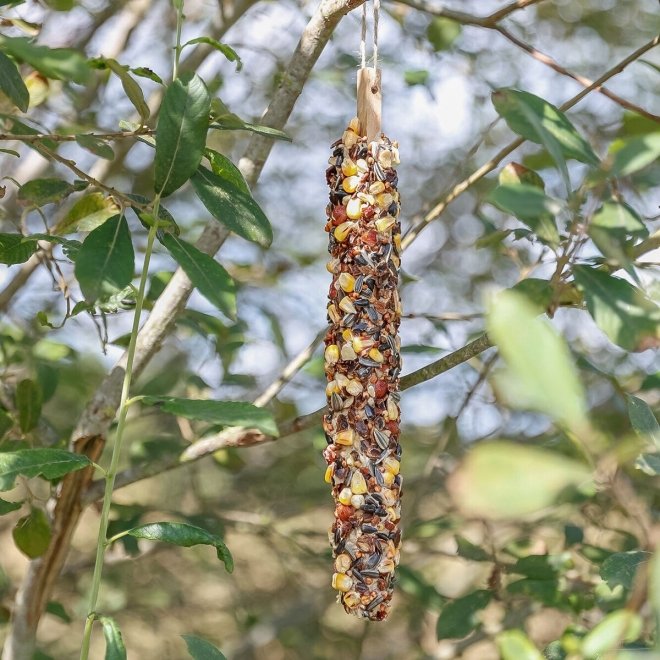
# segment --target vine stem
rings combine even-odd
[[[140,322],[143,306],[151,256],[158,227],[158,214],[160,199],[158,195],[154,202],[154,220],[149,230],[144,260],[141,274],[127,356],[126,368],[123,380],[115,442],[112,453],[110,466],[104,476],[105,482],[104,494],[97,542],[95,562],[88,610],[81,648],[80,660],[88,660],[93,626],[96,616],[96,608],[102,575],[105,551],[108,544],[106,539],[112,498],[121,453],[128,410],[128,400],[133,374],[133,365]]]
[[[181,43],[181,35],[184,16],[183,14],[184,0],[179,0],[175,4],[177,10],[176,23],[176,42],[174,50],[173,73],[173,80],[176,80],[178,76],[180,55],[182,50]]]

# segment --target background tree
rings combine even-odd
[[[323,474],[320,416],[324,388],[321,349],[326,290],[323,171],[329,148],[353,114],[360,0],[297,2],[135,0],[124,2],[1,2],[0,69],[3,191],[2,280],[0,455],[4,660],[77,657],[82,644],[84,657],[124,657],[123,644],[139,658],[219,657],[204,637],[233,658],[385,657],[490,658],[655,658],[660,651],[654,626],[660,611],[660,570],[656,565],[659,454],[657,348],[660,337],[657,274],[660,131],[655,1],[538,0],[438,3],[410,0],[383,2],[379,48],[384,74],[384,129],[401,143],[400,189],[404,195],[403,326],[404,542],[396,609],[386,625],[349,619],[333,601],[326,533],[332,509]]]

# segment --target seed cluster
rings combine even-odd
[[[331,200],[327,207],[330,260],[326,268],[333,274],[327,311],[330,326],[325,338],[326,392],[329,408],[323,422],[328,444],[323,454],[327,462],[326,481],[331,484],[336,505],[335,518],[329,534],[334,556],[333,585],[346,612],[373,620],[384,620],[390,611],[395,569],[399,562],[401,493],[398,383],[401,366],[398,330],[401,313],[398,285],[401,244],[399,212],[398,176],[392,166],[398,164],[398,145],[384,136],[370,144],[359,132],[359,123],[356,117],[333,148],[326,175]]]

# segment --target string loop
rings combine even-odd
[[[373,68],[378,69],[378,34],[380,7],[380,0],[373,0],[373,41],[372,45],[373,59]],[[367,33],[367,8],[368,0],[363,3],[362,8],[361,35],[360,49],[361,61],[361,70],[367,67],[366,47]]]

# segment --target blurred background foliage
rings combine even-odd
[[[653,603],[659,609],[660,569],[649,564],[657,533],[660,433],[652,412],[659,402],[657,250],[636,255],[638,242],[658,235],[660,124],[593,92],[567,116],[605,166],[569,160],[570,198],[556,162],[544,146],[528,142],[451,204],[404,254],[402,288],[405,313],[401,328],[406,373],[472,340],[486,328],[498,346],[403,394],[404,544],[395,609],[388,623],[375,625],[347,617],[333,599],[327,532],[333,512],[321,454],[325,442],[320,426],[251,448],[233,448],[117,491],[110,534],[152,519],[184,520],[223,535],[235,558],[236,570],[228,576],[207,547],[186,550],[123,539],[109,554],[99,610],[116,618],[132,658],[185,658],[184,633],[198,633],[235,659],[384,658],[548,659],[587,658],[627,644],[632,657],[654,658]],[[293,142],[277,142],[254,192],[273,225],[274,241],[269,251],[231,236],[218,258],[238,284],[238,321],[230,321],[196,292],[159,353],[134,387],[134,393],[253,400],[324,327],[327,289],[324,170],[330,147],[354,112],[354,77],[358,63],[359,11],[343,19],[314,70],[285,129]],[[522,89],[559,106],[582,89],[493,30],[425,12],[441,3],[383,2],[380,42],[384,84],[383,129],[400,143],[404,228],[418,224],[430,207],[513,139],[511,115],[500,121],[490,94],[499,87]],[[0,332],[4,407],[11,411],[16,383],[29,378],[36,386],[29,400],[42,402],[30,431],[45,444],[65,443],[87,401],[126,344],[131,321],[130,303],[68,318],[54,267],[41,265],[5,307]],[[243,60],[242,70],[202,45],[185,52],[181,67],[198,71],[215,95],[242,118],[258,120],[285,74],[286,63],[316,2],[187,0],[184,40],[207,34],[231,45]],[[171,4],[165,0],[52,2],[2,5],[3,35],[39,35],[40,43],[110,58],[168,79],[174,26]],[[656,35],[659,5],[653,0],[541,0],[501,21],[506,30],[592,81]],[[84,84],[42,78],[25,65],[31,104],[28,125],[44,132],[67,134],[115,130],[135,113],[118,77],[102,70]],[[79,621],[84,617],[99,513],[93,505],[85,513],[38,639],[43,658],[77,658]],[[36,213],[23,203],[17,186],[46,175],[72,178],[64,165],[49,163],[29,147],[6,144],[21,155],[3,154],[2,231],[35,233],[69,220],[79,192]],[[63,144],[58,152],[118,190],[149,196],[152,183],[152,148],[138,141],[117,141],[110,151],[80,142]],[[125,468],[179,455],[203,428],[146,407],[130,410]],[[277,419],[285,422],[324,405],[322,359],[318,351],[270,405]],[[606,84],[613,92],[657,116],[660,57],[653,49]],[[500,171],[511,159],[539,173],[548,198],[566,200],[554,226],[555,207],[532,212],[509,197]],[[27,561],[10,537],[25,508],[1,517],[0,593],[5,621]],[[616,273],[645,293],[645,301],[618,299],[614,322],[587,280],[593,265]],[[196,239],[209,216],[188,186],[166,204],[188,240]],[[631,218],[578,244],[566,242],[597,214],[608,200],[630,204]],[[249,139],[243,131],[211,131],[208,145],[238,161]],[[158,297],[175,266],[163,249],[154,256],[147,307]],[[633,139],[646,162],[611,180],[602,174]],[[567,271],[560,294],[553,249],[559,241],[587,271]],[[491,0],[442,3],[442,7],[483,17],[504,5]],[[491,296],[530,277],[553,283],[520,288],[526,301]],[[568,346],[533,316],[546,308]],[[146,99],[157,98],[159,83],[137,76]],[[146,232],[130,217],[134,246],[142,250]],[[30,482],[36,504],[49,494],[46,485]],[[56,259],[69,281],[72,269],[57,246]],[[554,230],[549,237],[539,229],[547,211]],[[6,286],[21,265],[0,272]],[[10,415],[2,413],[0,427],[10,432]],[[102,658],[101,639],[91,655]]]

